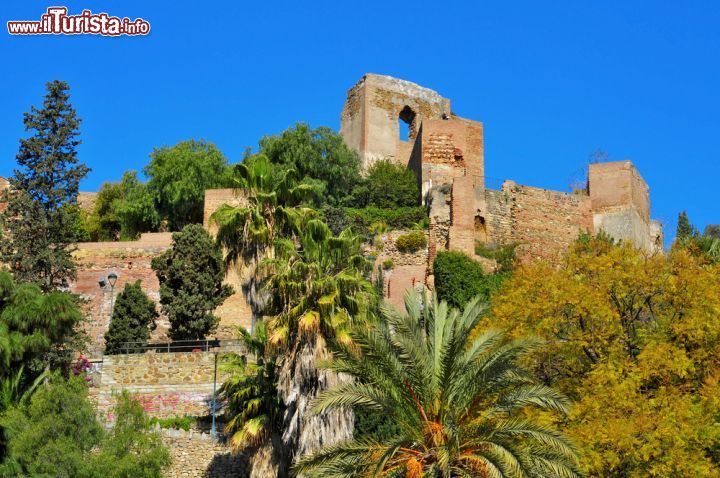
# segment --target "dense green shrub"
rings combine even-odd
[[[412,207],[401,207],[390,209],[383,209],[374,207],[360,208],[348,208],[326,207],[323,210],[324,219],[335,235],[349,226],[355,233],[368,238],[377,232],[381,223],[388,229],[412,229],[416,224],[427,225],[428,209],[422,205]]]
[[[392,259],[388,259],[384,261],[383,262],[382,266],[384,270],[390,270],[394,268],[394,263]]]
[[[392,208],[417,206],[420,201],[420,195],[417,178],[413,171],[401,165],[389,160],[381,160],[373,163],[368,170],[367,174],[353,190],[351,195],[346,202],[350,206],[361,208],[368,207],[375,207],[388,209]]]
[[[462,308],[470,300],[479,294],[487,299],[493,291],[499,287],[508,274],[486,274],[481,265],[465,254],[460,252],[444,252],[439,252],[433,264],[433,270],[436,290],[439,299],[447,301],[453,307]]]
[[[486,258],[493,259],[497,262],[498,268],[498,272],[511,272],[516,262],[516,255],[515,250],[518,244],[514,243],[505,245],[499,245],[491,246],[480,242],[476,242],[475,249],[475,254]]]
[[[188,431],[196,424],[197,420],[195,417],[187,416],[183,416],[181,417],[177,417],[159,418],[155,417],[150,420],[150,425],[153,426],[158,425],[164,429],[174,429]]]
[[[400,252],[414,252],[427,246],[427,240],[424,231],[420,230],[416,230],[406,234],[400,235],[396,240],[396,246]]]

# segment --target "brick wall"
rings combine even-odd
[[[511,223],[512,241],[520,243],[517,250],[518,256],[522,259],[540,258],[555,262],[565,253],[581,232],[593,232],[593,219],[590,207],[590,197],[584,194],[563,193],[544,189],[506,183],[504,190],[509,196],[511,212]]]
[[[106,278],[109,272],[114,272],[119,276],[114,289],[115,298],[122,291],[126,283],[140,280],[144,291],[154,302],[159,303],[159,283],[156,275],[151,267],[151,259],[171,247],[172,241],[171,233],[144,233],[137,241],[113,242],[79,243],[73,255],[77,263],[77,279],[71,285],[71,291],[80,295],[84,302],[82,306],[86,317],[85,329],[90,339],[90,357],[97,357],[104,348],[104,335],[109,326],[111,315],[112,290],[108,287],[101,289],[98,283],[99,278]],[[169,323],[162,316],[157,323],[158,327],[153,333],[152,340],[165,341]]]

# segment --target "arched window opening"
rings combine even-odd
[[[487,228],[485,219],[483,216],[477,215],[474,222],[475,228],[475,239],[483,243],[488,243]]]
[[[400,141],[409,141],[415,137],[415,130],[414,132],[416,114],[409,106],[405,106],[398,115],[399,137]]]

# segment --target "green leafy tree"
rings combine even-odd
[[[369,206],[386,209],[392,209],[400,207],[412,207],[420,204],[420,192],[418,186],[418,180],[413,171],[404,166],[389,160],[381,160],[373,163],[368,170],[366,175],[353,190],[351,196],[347,201],[351,206],[362,208]]]
[[[283,414],[283,406],[277,391],[277,382],[276,357],[269,348],[267,330],[264,322],[259,322],[253,335],[243,328],[239,328],[240,337],[247,353],[242,355],[233,353],[224,356],[221,369],[229,375],[220,388],[220,400],[225,403],[224,412],[227,422],[224,430],[230,438],[230,445],[236,453],[250,446],[258,446],[279,432]],[[248,355],[252,355],[255,361],[248,361]]]
[[[24,114],[25,130],[35,132],[29,138],[21,139],[19,151],[16,157],[19,167],[10,179],[11,189],[6,192],[8,205],[2,217],[6,236],[0,244],[0,262],[9,264],[18,280],[38,283],[45,292],[64,286],[75,277],[75,265],[71,255],[71,245],[77,241],[80,232],[74,225],[78,223],[79,209],[76,203],[79,183],[90,170],[78,161],[76,147],[81,143],[78,139],[80,120],[70,103],[67,82],[54,81],[47,84],[47,91],[42,108],[32,107],[30,112]]]
[[[86,227],[91,241],[114,241],[120,238],[121,223],[115,211],[115,204],[124,198],[124,191],[119,183],[106,182],[101,185],[96,197],[92,213],[86,218]]]
[[[368,313],[375,299],[375,289],[367,279],[371,266],[370,262],[361,255],[360,238],[347,229],[335,237],[323,221],[316,219],[311,219],[301,227],[297,240],[280,238],[275,241],[275,257],[264,260],[262,264],[263,287],[270,295],[268,310],[271,316],[269,323],[270,342],[273,346],[292,349],[303,343],[306,338],[317,336],[346,343],[349,339],[349,333],[353,323],[362,323],[368,320]]]
[[[227,186],[230,179],[227,160],[214,144],[204,141],[187,140],[173,146],[156,149],[150,154],[151,162],[143,169],[149,179],[148,186],[154,198],[161,217],[169,222],[171,230],[178,231],[188,224],[197,224],[203,221],[204,190]]]
[[[93,478],[160,478],[164,476],[164,471],[171,463],[170,454],[163,444],[160,436],[151,429],[151,421],[140,404],[131,398],[127,391],[123,391],[117,398],[117,403],[113,410],[113,414],[115,418],[112,429],[106,434],[99,447],[99,453],[91,455],[90,460],[92,473],[89,475]]]
[[[480,333],[477,329],[483,317],[484,305],[478,298],[470,302],[462,312],[436,300],[422,304],[414,294],[407,294],[405,315],[386,308],[382,320],[371,328],[356,329],[353,333],[355,347],[339,346],[330,367],[333,371],[353,375],[357,380],[325,391],[313,402],[313,411],[320,412],[341,407],[363,407],[380,413],[399,426],[398,434],[387,440],[379,441],[366,437],[328,446],[299,460],[294,471],[328,477],[340,476],[473,477],[578,477],[575,448],[549,421],[545,415],[568,413],[569,400],[554,389],[536,383],[520,361],[539,344],[531,340],[507,340],[498,332]]]
[[[119,183],[105,182],[98,193],[92,213],[85,218],[85,227],[88,231],[90,240],[100,241],[131,240],[136,238],[140,233],[156,231],[160,224],[160,216],[156,209],[153,197],[145,183],[140,182],[135,171],[126,171]]]
[[[35,393],[27,406],[14,408],[6,412],[0,419],[0,424],[5,429],[8,440],[8,455],[4,464],[0,466],[0,475],[13,477],[30,476],[68,478],[90,476],[86,459],[92,448],[101,441],[103,434],[102,426],[97,422],[95,410],[87,398],[87,387],[83,380],[77,377],[65,382],[60,376],[55,376]]]
[[[0,423],[6,430],[9,439],[8,456],[0,466],[0,476],[15,477],[102,478],[127,478],[131,477],[160,478],[164,469],[169,465],[169,454],[162,444],[159,436],[150,431],[150,423],[141,406],[130,399],[127,392],[118,397],[118,402],[113,411],[115,422],[113,429],[108,433],[97,419],[97,412],[88,397],[88,388],[82,377],[75,377],[65,380],[55,374],[48,382],[39,387],[28,403],[12,408],[0,417]]]
[[[109,328],[105,335],[106,345],[105,354],[125,353],[139,349],[148,342],[151,333],[156,327],[156,320],[158,316],[154,302],[143,292],[140,280],[133,283],[126,283],[124,289],[116,298]]]
[[[438,253],[433,264],[433,271],[436,291],[439,299],[447,302],[452,307],[458,308],[469,302],[472,298],[479,295],[488,300],[491,293],[499,287],[506,275],[492,274],[486,274],[480,264],[462,252],[448,251],[443,251]]]
[[[223,282],[225,270],[222,254],[217,244],[200,224],[190,224],[181,231],[173,234],[173,247],[152,260],[152,267],[158,277],[160,284],[160,300],[163,310],[170,322],[169,336],[174,340],[195,340],[205,338],[217,328],[219,318],[212,313],[232,294],[232,288]]]
[[[311,219],[301,226],[295,239],[279,238],[275,241],[274,256],[263,260],[260,269],[262,289],[267,295],[266,313],[270,348],[280,354],[279,384],[283,384],[279,392],[286,410],[283,418],[282,451],[283,463],[278,467],[281,473],[287,470],[292,459],[311,451],[313,442],[329,443],[349,437],[352,430],[352,415],[341,411],[332,411],[320,417],[308,415],[308,400],[332,384],[346,379],[317,368],[317,362],[330,356],[326,344],[330,341],[349,342],[351,328],[366,323],[377,299],[376,290],[368,279],[371,265],[361,254],[360,240],[347,229],[335,237],[325,223],[317,219]]]
[[[338,205],[352,190],[360,180],[360,162],[358,154],[346,146],[341,136],[327,127],[311,128],[306,124],[299,123],[279,135],[263,137],[259,143],[259,152],[267,157],[273,165],[279,165],[284,169],[294,169],[301,180],[312,179],[320,181],[324,187],[325,194],[322,201]]]

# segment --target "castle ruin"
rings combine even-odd
[[[521,260],[543,259],[555,263],[582,232],[596,234],[601,230],[617,240],[628,241],[649,254],[663,251],[663,235],[660,223],[650,219],[649,188],[630,160],[589,165],[587,189],[566,193],[505,181],[500,190],[488,189],[485,182],[483,123],[458,117],[452,113],[449,100],[431,90],[405,80],[369,73],[349,90],[341,116],[341,133],[347,144],[359,154],[364,168],[381,159],[390,159],[413,170],[418,177],[423,203],[430,207],[430,224],[427,255],[408,263],[402,260],[386,279],[386,298],[396,305],[401,305],[403,292],[409,287],[432,286],[431,266],[437,252],[443,250],[461,251],[481,261],[475,254],[476,243],[492,246],[517,244],[517,253]],[[382,251],[385,256],[397,258],[396,251]],[[404,122],[407,133],[406,139],[401,136],[401,126]]]

